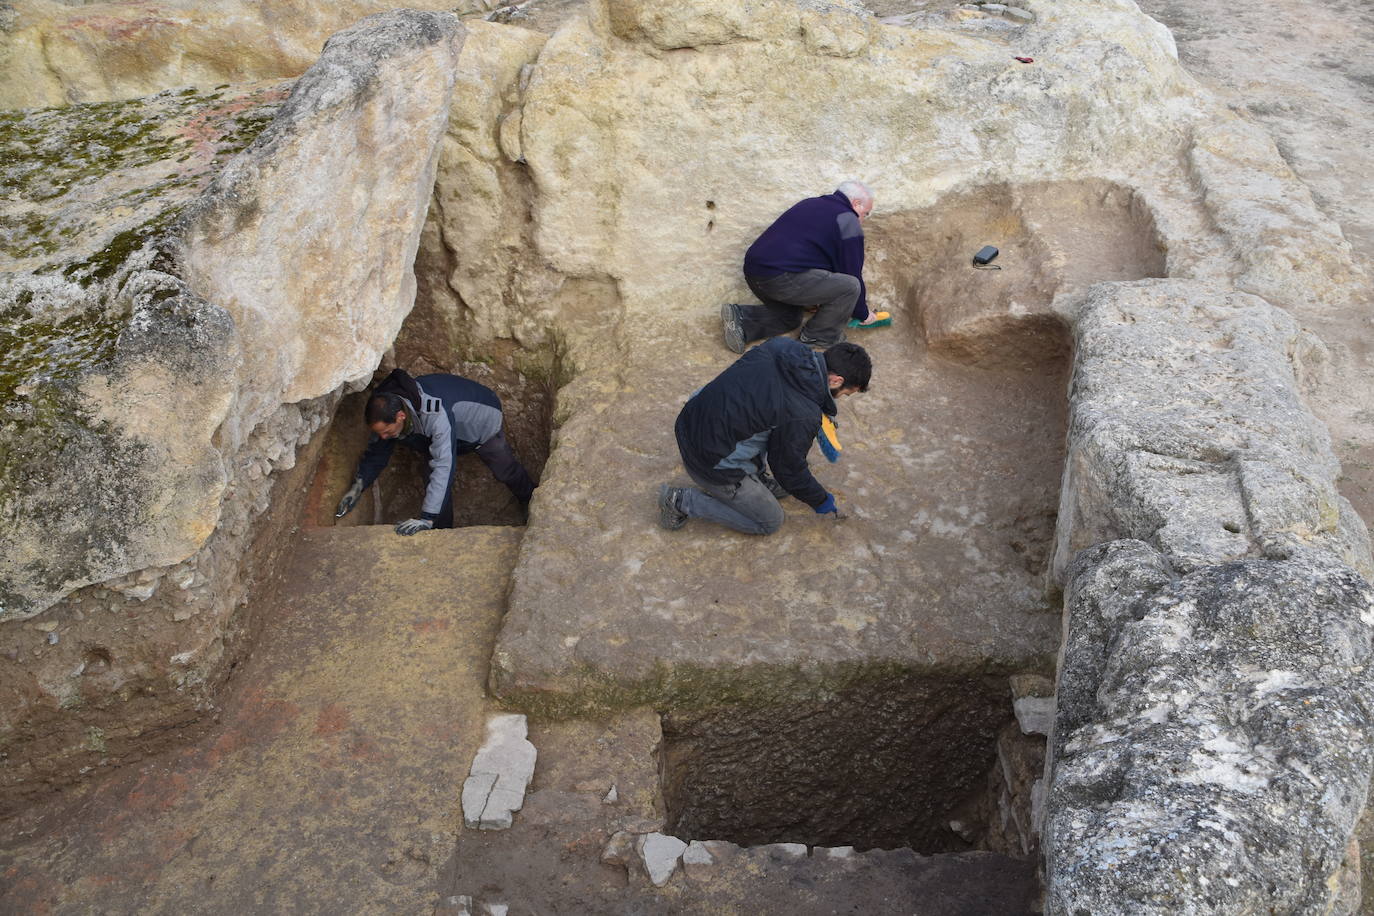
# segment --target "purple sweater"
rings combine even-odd
[[[766,278],[813,269],[819,269],[853,276],[860,281],[860,293],[853,310],[853,317],[861,320],[867,316],[866,289],[863,283],[864,237],[860,222],[849,200],[843,193],[837,191],[826,196],[804,199],[779,216],[747,250],[742,271],[749,277]]]

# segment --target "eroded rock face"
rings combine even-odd
[[[271,569],[261,530],[275,487],[328,416],[344,385],[368,378],[414,301],[413,261],[435,170],[462,32],[447,14],[399,12],[370,19],[334,37],[317,66],[293,86],[208,96],[190,91],[124,106],[7,116],[14,147],[31,157],[98,128],[52,129],[54,120],[113,117],[140,142],[131,152],[102,154],[94,138],[90,164],[36,175],[13,192],[26,222],[7,234],[8,258],[0,289],[17,347],[5,351],[4,520],[0,524],[4,618],[14,637],[0,677],[19,699],[5,708],[14,785],[65,756],[117,757],[120,745],[100,709],[175,688],[173,700],[119,715],[119,740],[208,704],[246,626],[238,612],[251,577],[241,566],[254,542],[254,575]],[[81,240],[52,252],[30,242],[65,233]],[[151,129],[139,119],[167,109],[181,118]],[[91,618],[101,612],[137,618],[133,624]],[[83,727],[110,737],[87,742]],[[15,622],[48,611],[38,625]],[[259,130],[253,145],[226,163]]]
[[[1094,286],[1074,315],[1076,346],[1069,433],[1054,571],[1067,579],[1055,722],[1046,771],[1049,789],[1043,838],[1049,913],[1159,913],[1218,911],[1348,912],[1339,897],[1347,846],[1367,793],[1370,763],[1371,629],[1370,552],[1364,525],[1334,487],[1338,470],[1325,429],[1301,401],[1299,380],[1321,350],[1286,313],[1251,295],[1191,281],[1156,281]]]
[[[210,440],[230,409],[239,344],[231,315],[188,287],[154,245],[230,158],[252,141],[277,112],[287,87],[272,86],[242,94],[165,93],[147,100],[5,116],[7,197],[14,215],[5,218],[6,273],[0,276],[6,319],[3,365],[6,456],[4,498],[12,509],[0,530],[4,574],[0,582],[0,620],[30,618],[75,588],[144,568],[178,563],[200,546],[212,531],[228,476]]]
[[[1287,314],[1256,297],[1223,287],[1182,280],[1096,286],[1074,317],[1075,371],[1071,390],[1070,441],[1061,500],[1054,569],[1059,577],[1080,549],[1109,540],[1131,538],[1155,542],[1179,570],[1258,553],[1265,541],[1290,540],[1324,549],[1369,576],[1369,535],[1349,504],[1335,489],[1339,469],[1325,429],[1301,400],[1298,376],[1321,358],[1322,346]]]
[[[14,0],[0,15],[0,108],[34,108],[135,98],[173,86],[211,87],[261,80],[295,78],[316,62],[329,35],[366,17],[393,8],[398,4],[368,0],[319,3],[298,0],[288,3],[205,3],[194,0],[129,3],[115,2],[67,3],[50,0]],[[480,1],[416,0],[405,5],[412,9],[463,12],[486,8]]]
[[[1217,564],[1175,578],[1163,556],[1139,541],[1116,541],[1083,552],[1071,570],[1066,603],[1068,626],[1049,810],[1044,836],[1049,913],[1331,912],[1336,884],[1325,879],[1338,871],[1366,795],[1372,756],[1374,684],[1368,673],[1373,657],[1374,591],[1355,571],[1315,551]]]

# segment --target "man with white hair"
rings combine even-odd
[[[802,200],[778,217],[747,250],[744,261],[745,281],[763,305],[724,304],[721,314],[727,347],[741,354],[750,342],[786,333],[802,325],[798,340],[812,348],[825,349],[843,340],[845,327],[873,327],[891,323],[887,315],[869,311],[863,279],[864,237],[861,223],[871,212],[875,201],[869,188],[859,181],[845,181],[832,194]],[[816,307],[816,313],[802,326],[805,308]]]

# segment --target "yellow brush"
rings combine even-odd
[[[838,439],[835,425],[829,416],[823,415],[820,431],[817,438],[821,451],[829,462],[833,463],[838,461],[843,448]]]

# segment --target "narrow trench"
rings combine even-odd
[[[428,475],[427,456],[408,448],[398,447],[376,483],[366,491],[357,509],[340,520],[333,517],[334,501],[348,486],[369,436],[362,414],[370,389],[343,397],[338,408],[314,479],[305,525],[314,526],[393,525],[419,513]],[[444,371],[477,381],[491,389],[501,401],[507,440],[525,468],[537,482],[550,453],[554,391],[546,379],[528,376],[511,366],[468,360],[455,360],[442,370],[418,370],[420,375]],[[457,456],[454,483],[454,528],[488,525],[524,526],[525,516],[512,493],[496,480],[474,453]],[[374,382],[387,375],[379,370]]]

